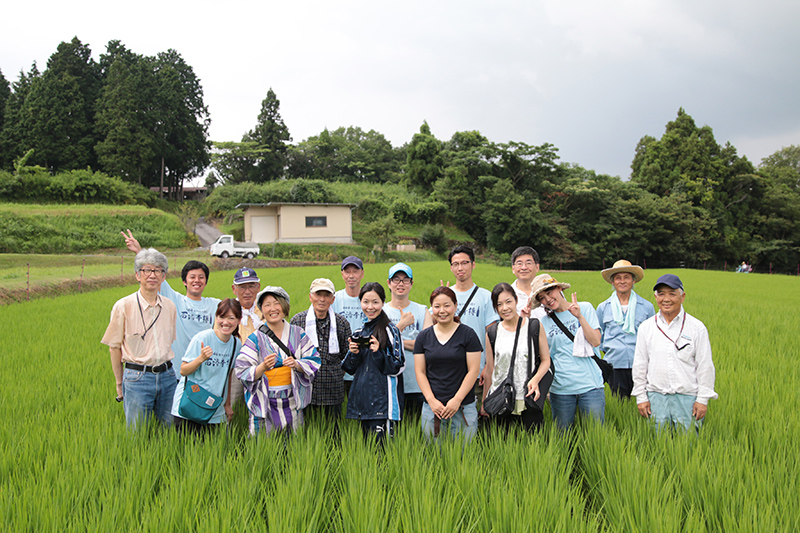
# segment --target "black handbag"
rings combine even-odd
[[[535,319],[529,319],[528,346],[528,377],[526,384],[538,371],[541,362],[539,348],[539,320]],[[551,365],[547,372],[543,375],[538,384],[540,395],[538,400],[534,400],[533,395],[525,396],[525,401],[526,409],[536,409],[540,411],[544,410],[544,403],[554,379],[554,372],[553,363],[551,357]],[[535,354],[536,366],[532,369],[532,363],[531,353]]]
[[[516,397],[516,390],[513,381],[513,373],[520,330],[522,319],[520,318],[517,324],[514,343],[512,350],[512,356],[508,374],[504,380],[496,387],[494,391],[487,396],[483,403],[483,409],[491,416],[505,416],[514,412]]]
[[[609,383],[613,376],[613,366],[607,361],[601,358],[596,355],[592,355],[592,358],[601,371],[604,384],[605,383]],[[548,313],[548,315],[555,323],[567,336],[570,340],[574,342],[574,336],[564,325],[557,316],[555,312]]]

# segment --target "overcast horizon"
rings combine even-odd
[[[224,7],[203,1],[182,6],[145,0],[124,16],[108,15],[108,5],[94,0],[68,4],[35,0],[6,7],[7,20],[29,21],[6,26],[1,36],[0,69],[11,83],[35,61],[42,72],[59,43],[77,36],[97,61],[109,40],[117,39],[135,53],[151,56],[173,47],[199,76],[211,117],[210,140],[237,141],[255,125],[262,101],[271,86],[280,101],[280,111],[295,144],[328,128],[354,126],[382,133],[395,147],[410,141],[425,120],[439,140],[448,140],[455,131],[477,130],[493,142],[552,143],[563,161],[627,179],[637,143],[644,134],[659,138],[682,106],[699,126],[710,125],[719,144],[730,143],[755,164],[786,145],[800,144],[800,106],[796,97],[800,76],[794,56],[800,42],[800,6],[776,1],[760,2],[637,2],[633,0],[556,2],[412,2],[389,6],[358,0],[336,3],[312,1],[285,3],[246,1]]]

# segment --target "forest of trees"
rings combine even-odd
[[[280,100],[270,87],[251,129],[243,133],[240,141],[208,141],[209,117],[199,79],[174,49],[149,58],[133,53],[118,41],[111,41],[95,63],[88,47],[76,39],[61,43],[41,73],[35,64],[10,84],[0,71],[0,169],[11,172],[21,160],[55,173],[90,168],[145,186],[159,186],[162,178],[179,199],[183,181],[206,174],[206,184],[215,189],[210,198],[226,196],[260,203],[258,184],[297,179],[291,198],[325,199],[322,182],[353,182],[403,185],[408,196],[389,201],[379,195],[362,200],[356,215],[379,226],[399,223],[452,224],[469,234],[479,246],[503,255],[522,243],[533,245],[549,264],[591,269],[623,257],[654,267],[734,264],[745,260],[764,270],[793,272],[800,261],[800,146],[783,147],[756,167],[729,144],[719,145],[710,126],[700,126],[681,108],[659,139],[645,135],[636,146],[628,182],[559,160],[557,146],[491,141],[477,131],[456,132],[448,141],[435,138],[426,122],[403,146],[394,147],[381,133],[353,126],[328,129],[295,144],[280,113]]]

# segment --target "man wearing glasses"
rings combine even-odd
[[[178,319],[176,333],[176,339],[172,347],[177,362],[174,366],[174,375],[177,381],[181,379],[180,370],[180,362],[191,340],[196,334],[213,327],[216,311],[220,302],[218,298],[204,297],[203,292],[207,284],[210,272],[208,266],[199,261],[190,260],[184,266],[181,272],[182,281],[186,289],[186,295],[181,294],[174,290],[163,277],[159,291],[161,295],[173,302],[176,306]],[[131,231],[127,229],[127,235],[122,232],[127,248],[136,254],[141,250],[140,243],[133,236]]]
[[[170,300],[159,294],[159,289],[165,277],[168,265],[166,256],[152,248],[139,251],[134,259],[134,268],[140,287],[138,291],[117,301],[112,309],[109,324],[101,342],[109,347],[112,368],[116,381],[117,401],[123,402],[127,426],[133,429],[153,414],[166,426],[172,423],[171,411],[176,382],[172,368],[173,353],[171,346],[176,337],[176,307]]]
[[[517,296],[517,311],[523,316],[530,317],[531,309],[530,303],[531,287],[531,283],[538,273],[540,268],[540,262],[538,254],[535,249],[529,246],[522,246],[515,249],[511,256],[512,272],[516,279],[511,285]],[[543,317],[545,313],[541,307],[534,308],[534,317],[539,318]]]
[[[708,332],[703,323],[685,312],[682,305],[685,298],[684,286],[678,276],[666,273],[658,279],[654,287],[655,296],[659,312],[641,324],[638,333],[632,369],[634,387],[632,393],[636,397],[638,410],[643,417],[650,418],[659,426],[680,427],[688,431],[693,425],[699,429],[706,414],[709,400],[718,397],[714,390],[715,374]]]
[[[232,291],[242,308],[242,318],[238,327],[238,336],[242,343],[263,324],[263,317],[255,302],[257,295],[261,288],[260,279],[254,269],[243,267],[235,272],[233,283],[231,287]],[[232,372],[230,378],[229,393],[226,408],[227,417],[232,416],[232,406],[239,400],[243,398],[243,386],[240,380]]]
[[[389,269],[387,283],[391,293],[391,299],[384,308],[388,317],[398,328],[402,335],[405,357],[405,369],[402,375],[404,396],[405,412],[415,414],[418,418],[421,413],[424,400],[421,390],[416,380],[414,368],[414,343],[419,333],[425,328],[432,325],[432,316],[426,312],[426,306],[410,300],[410,294],[413,284],[413,272],[410,266],[402,262],[394,265]]]
[[[481,359],[481,371],[475,396],[482,399],[482,388],[484,377],[486,328],[492,323],[500,319],[492,305],[490,292],[486,289],[478,287],[472,280],[472,273],[475,267],[474,252],[469,246],[459,245],[452,249],[448,257],[450,263],[451,271],[456,279],[455,285],[451,287],[456,294],[458,305],[457,315],[462,323],[473,329],[477,334],[482,346]],[[483,408],[480,412],[483,416]]]

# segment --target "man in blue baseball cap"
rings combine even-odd
[[[682,305],[686,297],[683,284],[679,277],[673,274],[665,274],[660,277],[653,288],[659,312],[641,324],[638,333],[632,371],[634,385],[632,395],[636,397],[638,410],[643,417],[652,419],[657,426],[679,427],[687,430],[700,427],[705,417],[709,400],[718,396],[714,390],[715,374],[708,332],[703,323],[685,312]]]
[[[262,315],[255,301],[261,287],[260,279],[253,268],[243,267],[236,271],[231,288],[242,309],[242,317],[238,329],[238,336],[242,343],[264,323]],[[229,390],[226,406],[226,412],[232,417],[232,406],[242,399],[244,391],[241,381],[231,371]]]
[[[424,398],[415,377],[414,368],[414,343],[419,333],[426,327],[432,324],[432,316],[427,311],[426,306],[410,300],[410,294],[413,284],[413,272],[410,266],[401,262],[392,266],[388,272],[387,284],[391,292],[391,300],[384,306],[384,310],[391,321],[398,327],[402,335],[406,364],[403,374],[404,409],[405,413],[413,413],[417,418],[421,414]]]
[[[345,288],[337,291],[331,309],[335,313],[343,315],[347,320],[352,332],[360,330],[367,320],[361,306],[359,294],[364,273],[362,260],[354,256],[348,256],[341,262],[341,275],[345,283]],[[344,378],[346,390],[349,394],[349,388],[353,380],[353,376],[345,373]]]

